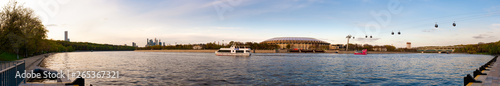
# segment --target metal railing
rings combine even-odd
[[[15,77],[17,72],[20,72],[18,73],[23,74],[25,69],[25,61],[0,61],[0,70],[1,68],[0,75],[0,86],[17,86],[22,82],[24,81],[25,84],[25,79],[20,77]]]

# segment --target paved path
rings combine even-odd
[[[489,66],[492,68],[487,68],[487,70],[480,71],[482,72],[480,73],[485,73],[488,75],[478,75],[475,79],[480,81],[483,83],[470,83],[466,85],[469,86],[500,86],[500,60],[498,60],[498,58],[497,59],[497,61],[493,62],[493,64]],[[499,56],[495,56],[495,57],[498,57]]]
[[[49,54],[45,54],[29,57],[30,58],[25,58],[18,60],[15,61],[26,61],[25,64],[26,70],[31,70],[33,69],[40,64],[43,58],[48,56],[54,53],[47,53]],[[16,62],[11,62],[7,63],[1,63],[0,65],[0,69],[3,69],[7,67],[13,66],[14,65],[12,64]]]
[[[25,58],[17,61],[24,61],[22,60],[26,61],[26,62],[25,66],[27,71],[30,70],[32,70],[36,68],[36,66],[40,66],[39,65],[45,57],[47,57],[53,54],[54,53],[47,53],[49,54],[45,54],[34,56],[27,58]]]
[[[495,61],[492,67],[487,75],[486,80],[484,80],[482,85],[485,86],[500,86],[500,78],[499,80],[500,76],[500,60],[498,60],[498,57],[496,63]]]
[[[26,69],[26,71],[30,71],[38,67],[43,60],[44,58],[49,56],[53,54],[54,53],[47,53],[49,54],[45,54],[33,56],[28,58],[24,58],[19,60],[7,62],[7,61],[0,63],[0,70],[4,71],[5,70],[8,68],[10,68],[14,67],[14,64],[18,64],[21,61],[25,61],[25,65],[24,65]],[[22,82],[24,82],[23,80]]]

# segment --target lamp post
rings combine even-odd
[[[347,41],[346,51],[348,51],[349,41],[353,36],[349,35],[347,37],[346,35]]]

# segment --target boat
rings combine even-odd
[[[217,51],[215,51],[215,54],[218,56],[250,56],[251,54],[251,50],[250,48],[242,47],[244,48],[233,46],[229,47],[231,48],[221,48]]]
[[[356,51],[355,50],[354,55],[367,55],[367,49],[363,49],[362,51]]]

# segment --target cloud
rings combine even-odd
[[[271,1],[263,0],[250,0],[246,1],[241,1],[240,4],[236,5],[227,4],[226,11],[227,12],[224,12],[222,16],[225,18],[236,18],[249,17],[267,14],[272,13],[284,12],[288,11],[292,11],[300,9],[306,8],[313,5],[313,4],[323,2],[323,0],[296,0],[292,1],[284,0]],[[213,4],[215,5],[219,5],[217,3],[220,3],[220,1],[227,1],[225,0],[222,0],[218,1],[212,2],[217,4]],[[216,10],[218,9],[213,9]]]
[[[421,32],[432,32],[437,31],[437,29],[425,29]]]
[[[206,6],[206,4],[210,2],[202,1],[179,1],[157,2],[153,2],[146,4],[139,2],[113,1],[85,0],[80,1],[74,1],[70,2],[65,5],[60,5],[59,11],[57,17],[51,18],[51,23],[44,22],[48,30],[48,38],[50,39],[63,40],[63,31],[69,31],[69,37],[75,41],[85,41],[99,43],[120,44],[135,42],[139,45],[145,45],[145,39],[155,37],[165,39],[165,41],[170,42],[176,41],[185,43],[204,42],[207,40],[230,39],[232,38],[224,38],[218,34],[214,34],[221,32],[228,33],[241,28],[237,27],[225,27],[206,25],[196,25],[199,23],[203,23],[215,21],[217,17],[205,14],[212,13],[212,6]],[[202,34],[207,37],[203,37],[190,34]],[[42,10],[35,10],[36,11],[44,11]]]
[[[210,28],[219,29],[227,29],[225,30],[230,29],[232,29],[230,30],[235,29],[241,29],[238,27],[212,27]]]
[[[476,36],[474,36],[471,38],[477,39],[490,38],[492,38],[496,36],[492,36],[487,34],[480,34]]]
[[[491,27],[493,29],[500,29],[500,24],[492,24]]]
[[[166,42],[189,43],[212,42],[215,40],[224,40],[247,41],[261,40],[262,38],[257,37],[250,33],[241,33],[251,29],[240,26],[226,26],[229,24],[217,24],[219,23],[241,18],[252,17],[255,15],[294,10],[305,8],[317,2],[321,2],[321,0],[276,1],[252,0],[220,0],[198,1],[181,0],[179,1],[131,1],[133,2],[125,1],[79,0],[57,5],[59,10],[56,17],[48,17],[51,22],[44,22],[48,29],[48,39],[62,40],[64,31],[68,31],[71,39],[75,41],[85,41],[98,43],[121,44],[134,42],[140,45],[146,45],[145,38],[158,38]],[[212,6],[221,3],[225,3],[235,10],[225,12],[223,16],[228,20],[220,21],[216,11]],[[35,5],[33,8],[41,7],[35,2],[30,2]],[[43,14],[45,12],[41,9],[33,9]],[[234,36],[227,37],[229,34]],[[207,22],[213,22],[208,25]],[[263,38],[268,36],[259,36]],[[215,25],[209,25],[213,23]],[[234,33],[238,33],[236,36]]]
[[[500,11],[500,6],[494,6],[489,8],[488,8],[485,10],[489,12],[489,14],[498,14]]]
[[[44,26],[48,27],[54,27],[59,25],[56,24],[48,24]]]

